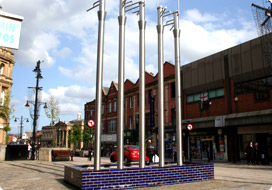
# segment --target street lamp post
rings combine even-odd
[[[26,122],[29,122],[29,119],[27,118],[23,118],[23,116],[20,117],[22,118],[15,117],[15,118],[14,122],[17,122],[17,118],[20,122],[20,137],[22,140],[23,123],[23,121],[26,120]]]
[[[42,62],[38,61],[37,64],[37,65],[33,71],[33,72],[37,73],[36,77],[37,81],[36,79],[35,96],[35,100],[33,101],[27,100],[26,107],[30,107],[29,103],[34,104],[34,111],[33,118],[32,115],[31,113],[32,120],[33,119],[33,130],[32,145],[31,160],[34,160],[35,158],[35,143],[37,120],[39,115],[38,114],[39,110],[39,106],[43,104],[45,109],[47,108],[47,104],[43,102],[39,102],[38,98],[39,92],[39,90],[43,89],[40,87],[39,86],[39,79],[41,79],[43,78],[41,74],[40,63]],[[29,88],[31,88],[30,86]]]

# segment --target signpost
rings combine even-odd
[[[88,120],[87,124],[90,128],[93,127],[94,127],[95,123],[93,120]]]
[[[190,132],[193,128],[193,125],[192,124],[188,124],[187,127],[187,128]]]
[[[5,47],[15,49],[19,49],[19,43],[21,28],[21,22],[23,21],[23,17],[2,11],[0,11],[0,47]]]

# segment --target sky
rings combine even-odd
[[[57,100],[61,109],[60,120],[66,122],[76,119],[79,112],[84,119],[84,104],[95,99],[97,54],[98,20],[97,15],[98,7],[89,12],[85,11],[90,8],[96,0],[82,0],[78,1],[72,0],[0,0],[3,11],[25,17],[22,24],[19,50],[12,50],[15,55],[15,63],[13,71],[13,83],[11,95],[11,102],[15,109],[14,116],[18,118],[29,118],[30,122],[23,121],[24,131],[33,131],[32,125],[33,121],[30,117],[29,110],[24,106],[28,97],[28,87],[34,87],[36,83],[35,73],[32,72],[38,60],[42,60],[41,67],[43,79],[39,81],[42,88],[42,102],[46,102],[51,95]],[[180,0],[180,25],[181,35],[180,39],[181,51],[181,65],[186,64],[257,37],[256,29],[251,10],[251,3],[269,6],[262,0],[198,0],[190,1]],[[112,80],[118,83],[118,45],[119,30],[118,17],[120,0],[105,0],[107,13],[105,25],[105,36],[103,78],[103,85],[109,87]],[[125,59],[125,78],[134,82],[138,79],[139,73],[138,55],[139,35],[138,22],[139,18],[136,14],[126,13],[127,21],[125,28],[126,32]],[[158,66],[157,57],[157,6],[158,0],[146,0],[146,71],[156,74]],[[174,42],[173,33],[168,26],[164,28],[164,60],[174,63]],[[177,10],[177,0],[160,0],[158,4],[173,12]],[[49,125],[50,121],[46,116],[41,105],[37,130],[41,130],[42,126]],[[12,133],[18,134],[20,123],[11,119],[10,125]],[[172,17],[166,17],[164,21],[172,19]]]

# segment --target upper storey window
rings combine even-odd
[[[2,62],[0,65],[0,74],[3,75],[4,71],[4,64]]]

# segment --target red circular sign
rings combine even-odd
[[[88,120],[87,124],[89,127],[93,127],[95,124],[96,123],[92,120]]]
[[[193,125],[192,124],[188,124],[187,127],[188,130],[192,130],[193,129]]]

